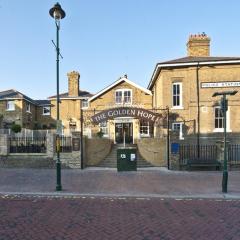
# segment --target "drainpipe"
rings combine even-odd
[[[197,64],[196,72],[196,76],[197,92],[197,156],[199,160],[200,156],[200,97],[199,90],[200,92],[199,87],[199,71],[200,67],[199,66],[199,61]]]

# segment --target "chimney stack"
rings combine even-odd
[[[80,74],[76,71],[72,71],[67,74],[68,78],[68,96],[71,97],[78,97],[79,95],[79,84]]]
[[[187,52],[188,56],[199,57],[205,57],[210,56],[210,40],[211,40],[204,32],[201,34],[190,35],[187,45]]]

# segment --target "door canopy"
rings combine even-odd
[[[159,120],[160,119],[160,115],[158,114],[142,108],[121,107],[120,107],[118,108],[114,108],[105,110],[98,113],[91,117],[93,123],[97,124],[109,120],[120,117],[131,117],[140,119],[148,121],[153,123]]]

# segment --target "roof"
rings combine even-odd
[[[103,94],[114,87],[123,82],[125,82],[137,88],[150,95],[152,95],[151,91],[145,88],[140,86],[126,78],[127,77],[123,77],[117,80],[107,87],[100,91],[89,99],[89,101],[91,101],[95,99]]]
[[[63,98],[67,98],[71,99],[75,98],[73,99],[80,98],[89,98],[93,96],[93,94],[92,94],[87,91],[83,90],[79,90],[79,96],[75,97],[70,96],[69,97],[68,92],[60,94],[59,93],[59,97],[63,99]],[[57,97],[57,95],[52,96],[48,97],[48,99],[53,99]]]
[[[157,64],[165,64],[178,63],[182,63],[197,62],[201,62],[216,61],[214,62],[221,61],[238,60],[240,60],[240,57],[197,57],[190,56],[186,57],[175,59],[172,60],[159,63]]]
[[[36,101],[23,94],[20,92],[13,89],[9,89],[11,90],[8,90],[0,92],[0,100],[7,99],[23,99],[36,105],[38,105]]]
[[[162,69],[167,68],[171,68],[188,67],[201,65],[202,66],[214,65],[227,64],[240,64],[240,57],[199,57],[187,56],[189,57],[185,57],[171,60],[158,63],[156,65],[149,84],[147,89],[152,89],[153,86],[161,70]]]
[[[51,105],[51,102],[48,100],[35,100],[36,103],[41,106],[46,105]]]

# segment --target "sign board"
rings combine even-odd
[[[80,138],[72,138],[72,150],[75,151],[80,151]]]
[[[202,82],[201,84],[201,88],[220,88],[235,87],[240,87],[240,81],[229,81],[225,82]]]
[[[177,154],[179,151],[179,143],[172,143],[171,146],[171,153],[173,154]]]
[[[140,119],[143,119],[153,123],[159,120],[160,118],[160,114],[158,114],[142,108],[141,108],[121,107],[117,108],[114,108],[102,111],[99,113],[98,113],[91,117],[92,121],[97,124],[103,122],[107,121],[108,119],[112,119],[120,117],[132,117]]]

